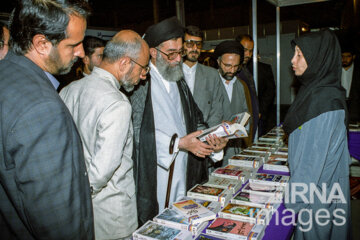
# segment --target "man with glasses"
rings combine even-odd
[[[142,224],[156,215],[165,208],[167,199],[171,203],[186,195],[186,190],[207,179],[207,161],[204,157],[210,155],[215,151],[220,151],[226,144],[227,140],[212,137],[208,140],[209,144],[204,143],[195,138],[202,132],[197,130],[203,123],[201,111],[199,110],[183,77],[182,67],[183,47],[183,29],[177,19],[173,17],[151,26],[145,32],[144,39],[149,44],[151,57],[150,66],[150,81],[146,81],[144,85],[140,84],[131,97],[133,109],[133,118],[136,153],[134,159],[137,168],[135,177],[137,190],[137,202],[139,217],[139,223]],[[219,160],[222,156],[222,151],[220,155]]]
[[[202,46],[203,34],[199,28],[195,26],[189,26],[185,28],[184,43],[183,45],[186,55],[182,66],[185,79],[195,100],[203,115],[205,122],[211,127],[220,123],[223,119],[223,110],[222,112],[223,97],[220,91],[221,81],[218,72],[213,68],[199,63],[198,60]]]
[[[9,47],[9,44],[8,46],[10,35],[9,30],[7,26],[1,22],[0,23],[0,60],[2,60],[6,55],[8,51]]]
[[[140,79],[145,79],[149,69],[147,65],[149,61],[149,48],[145,41],[136,33],[130,30],[119,31],[107,44],[104,50],[104,58],[99,67],[94,67],[91,74],[80,80],[73,82],[62,90],[59,94],[69,109],[80,133],[82,141],[92,194],[96,239],[131,239],[132,232],[138,227],[134,176],[132,155],[133,149],[133,129],[131,119],[131,106],[126,96],[119,91],[120,87],[128,91],[132,91],[135,85],[139,83]]]
[[[215,49],[214,55],[217,59],[219,69],[218,69],[222,84],[221,85],[221,90],[224,100],[223,104],[224,118],[225,120],[229,120],[235,114],[243,112],[249,112],[251,115],[251,102],[249,90],[244,81],[236,77],[236,73],[240,68],[242,60],[244,56],[244,49],[238,41],[231,40],[221,42]],[[234,139],[230,140],[226,149],[223,164],[223,166],[227,165],[228,159],[235,154],[240,152],[244,144],[242,139]],[[250,124],[250,133],[251,131],[252,124]]]

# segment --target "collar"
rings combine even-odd
[[[51,83],[54,87],[56,89],[58,88],[60,84],[58,80],[51,74],[48,72],[44,71],[44,72],[50,81]]]
[[[94,67],[94,68],[90,75],[88,76],[97,75],[101,77],[101,78],[106,79],[110,81],[112,85],[118,89],[120,89],[121,86],[119,81],[116,79],[114,75],[113,75],[109,72],[103,69],[98,67]]]
[[[183,65],[183,70],[187,72],[188,73],[192,73],[196,72],[196,67],[197,69],[198,62],[196,62],[195,65],[194,65],[191,67],[190,67],[186,64],[185,63],[181,64]]]
[[[225,77],[224,79],[220,73],[219,72],[220,77],[224,84],[226,84],[226,81],[229,81],[229,80],[226,80]],[[230,85],[231,84],[235,82],[237,78],[236,75],[233,77],[234,78],[230,80],[230,81]]]

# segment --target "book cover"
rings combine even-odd
[[[272,159],[270,159],[265,163],[263,168],[266,170],[278,171],[289,172],[288,162],[287,161]]]
[[[252,193],[241,191],[232,199],[231,198],[231,203],[244,205],[256,207],[261,208],[266,208],[272,211],[274,211],[274,204],[276,203],[280,203],[281,201],[280,200],[276,200],[274,197],[260,194],[256,193]]]
[[[211,211],[215,213],[218,213],[220,211],[221,207],[221,203],[216,201],[203,200],[201,199],[192,198],[185,196],[180,199],[179,200],[179,201],[188,200],[193,200],[199,204],[205,207]]]
[[[216,214],[205,207],[197,203],[193,200],[186,200],[182,201],[176,202],[172,204],[174,210],[175,210],[187,217],[189,222],[192,224],[197,224],[214,219],[216,216]]]
[[[235,155],[229,159],[229,164],[237,166],[252,168],[256,169],[259,168],[262,163],[263,160],[261,158],[253,156],[247,155],[248,156],[240,155]],[[250,175],[252,175],[251,173]]]
[[[266,161],[269,155],[269,154],[257,152],[251,152],[249,151],[247,152],[243,150],[238,154],[235,155],[237,156],[254,157],[256,157],[262,159],[262,163]]]
[[[268,160],[275,160],[286,161],[288,160],[288,156],[287,155],[275,154],[275,153],[268,157]]]
[[[277,186],[281,186],[286,187],[287,184],[289,180],[289,176],[279,175],[271,174],[259,173],[255,173],[249,180],[250,184],[253,183],[260,183],[266,185]]]
[[[242,185],[242,181],[239,181],[235,179],[226,178],[213,176],[210,176],[208,181],[204,184],[202,185],[206,186],[215,187],[226,189],[229,189],[232,194],[234,194],[240,189]]]
[[[256,183],[252,183],[248,182],[243,188],[242,191],[250,193],[255,193],[270,196],[279,199],[281,199],[283,195],[284,189],[283,187],[273,186],[269,185],[265,185]]]
[[[261,227],[255,227],[256,225],[246,222],[240,221],[221,218],[217,218],[206,230],[207,234],[211,235],[225,239],[237,239],[244,240],[251,239],[247,237],[249,237],[253,240],[260,240],[264,233],[265,225],[258,225]]]
[[[269,209],[260,208],[251,206],[232,203],[228,203],[219,213],[219,217],[236,220],[248,222],[256,224],[266,224],[268,223],[269,215],[271,215],[271,213]]]
[[[141,227],[133,233],[133,238],[136,239],[157,239],[166,240],[164,239],[173,240],[188,240],[192,239],[192,235],[189,231],[185,231],[169,227],[152,221],[148,221]]]
[[[226,189],[219,188],[201,185],[202,184],[197,184],[187,192],[187,196],[193,198],[205,200],[210,201],[215,201],[220,202],[222,208],[225,204],[229,202],[232,197],[232,195],[230,191]]]
[[[239,166],[231,165],[227,165],[227,166],[220,168],[215,169],[211,174],[213,176],[232,179],[241,181],[243,183],[247,181],[249,177],[250,173],[250,171],[245,171],[248,169],[245,169]]]
[[[223,240],[223,238],[219,238],[209,235],[203,233],[199,235],[196,239],[197,240]]]

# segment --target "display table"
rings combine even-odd
[[[348,144],[350,155],[356,159],[360,161],[360,132],[357,132],[349,131],[348,136]]]
[[[274,214],[269,224],[266,228],[265,230],[265,234],[263,238],[263,240],[285,240],[291,239],[292,234],[294,230],[294,226],[291,225],[287,226],[283,225],[281,219],[284,217],[291,215],[291,213],[289,212],[285,212],[288,214],[284,214],[284,210],[286,209],[283,203],[282,203],[277,210],[278,213],[274,213]],[[265,170],[264,171],[263,166],[261,166],[257,172],[259,173],[274,174],[281,175],[285,175],[289,176],[290,175],[288,172],[284,172]],[[278,224],[276,218],[276,214],[278,214]]]

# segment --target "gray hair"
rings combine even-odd
[[[107,43],[104,49],[103,55],[103,59],[109,63],[113,63],[123,57],[129,57],[133,59],[138,59],[141,50],[142,44],[140,39],[135,38],[134,40],[130,41],[121,41],[113,39],[107,42]]]

